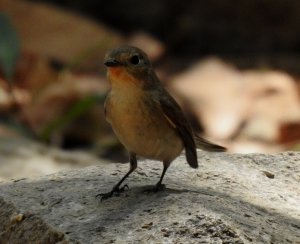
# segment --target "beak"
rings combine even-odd
[[[109,59],[105,61],[104,64],[105,66],[110,67],[114,67],[122,65],[120,64],[122,63],[114,59]]]

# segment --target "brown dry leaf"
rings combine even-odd
[[[188,70],[174,77],[172,82],[170,82],[170,90],[177,95],[178,100],[184,105],[194,114],[203,127],[207,137],[215,141],[220,141],[232,138],[235,138],[236,142],[242,140],[248,142],[240,144],[245,148],[238,147],[236,143],[232,143],[228,146],[230,151],[244,151],[242,152],[264,151],[265,148],[267,152],[279,150],[279,147],[272,144],[280,142],[280,129],[283,124],[289,124],[300,123],[300,103],[295,80],[286,73],[278,71],[264,71],[258,70],[244,71],[240,71],[216,58],[205,60],[196,64]],[[265,145],[259,145],[258,141],[259,141]]]
[[[53,70],[50,66],[49,61],[44,58],[28,52],[23,52],[20,57],[17,64],[16,73],[14,77],[14,81],[12,87],[9,89],[8,82],[0,79],[0,111],[13,112],[16,107],[21,110],[31,103],[35,100],[35,96],[46,86],[58,80],[58,72]]]
[[[17,86],[27,90],[31,95],[34,99],[35,95],[44,87],[54,82],[58,82],[58,72],[53,69],[50,65],[49,60],[44,57],[35,54],[30,52],[23,52],[18,62],[16,72],[15,78],[15,82]]]
[[[211,58],[195,64],[195,65],[188,70],[174,77],[170,83],[170,88],[180,101],[190,106],[189,110],[193,112],[209,137],[214,138],[226,139],[232,136],[248,114],[247,105],[248,107],[249,99],[244,93],[245,89],[241,81],[241,75],[239,71],[216,58]],[[182,100],[184,97],[185,101]]]
[[[0,111],[1,113],[6,112],[6,113],[16,108],[26,106],[30,101],[30,96],[28,92],[24,89],[13,86],[11,88],[11,92],[6,81],[0,78]]]
[[[279,139],[278,139],[280,143],[287,143],[296,142],[300,141],[300,121],[297,123],[285,123],[281,124],[279,132]]]
[[[22,46],[22,50],[26,50],[34,53],[38,56],[46,57],[50,57],[60,61],[59,62],[76,64],[77,62],[84,61],[80,66],[89,69],[99,69],[102,65],[104,54],[106,49],[121,44],[121,37],[115,33],[96,23],[91,20],[67,11],[43,3],[17,0],[1,0],[0,5],[0,10],[6,12],[11,18],[21,38]]]
[[[107,82],[97,77],[85,75],[76,75],[69,72],[64,72],[59,77],[58,81],[48,85],[41,90],[34,99],[31,104],[24,108],[22,115],[24,120],[28,123],[35,133],[38,134],[50,123],[64,115],[74,103],[88,96],[98,94],[104,94],[108,88]],[[102,125],[104,120],[101,114],[102,108],[97,111],[97,115],[93,118],[87,118],[87,120],[96,120],[94,124]],[[91,132],[96,134],[93,128],[88,128]],[[88,127],[85,123],[83,127]]]
[[[243,73],[243,81],[248,90],[248,94],[251,99],[251,109],[247,123],[241,134],[241,136],[269,141],[278,142],[280,135],[280,128],[282,124],[287,124],[300,122],[300,103],[299,96],[297,92],[295,80],[286,73],[278,71],[248,71]]]

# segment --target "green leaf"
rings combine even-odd
[[[5,13],[1,12],[0,13],[0,67],[2,71],[4,74],[6,80],[11,84],[13,80],[14,72],[15,74],[16,63],[20,53],[20,42],[17,33],[15,29],[11,23],[9,18]]]

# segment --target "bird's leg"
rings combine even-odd
[[[160,179],[154,187],[149,189],[145,190],[145,192],[156,192],[161,191],[165,189],[165,185],[163,184],[162,183],[164,176],[170,164],[170,162],[168,161],[163,161],[163,165],[164,165],[163,171],[161,175]]]
[[[137,161],[136,156],[134,153],[130,153],[130,168],[129,170],[121,180],[114,186],[110,192],[105,193],[101,193],[95,196],[97,197],[101,197],[101,200],[106,199],[112,197],[114,193],[118,193],[124,191],[126,187],[127,189],[128,187],[128,185],[126,184],[122,187],[120,189],[120,186],[123,182],[137,167]]]
[[[164,165],[163,171],[161,175],[160,179],[156,185],[154,189],[155,192],[160,191],[164,189],[165,189],[165,185],[162,184],[163,179],[166,172],[169,166],[169,161],[167,164],[164,160],[163,166]]]

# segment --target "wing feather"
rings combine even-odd
[[[191,167],[196,168],[198,167],[196,147],[195,141],[193,135],[192,129],[189,123],[185,117],[180,107],[177,103],[165,90],[161,90],[158,97],[158,101],[163,113],[167,120],[170,124],[178,133],[184,145],[186,153],[186,157],[187,161]]]

